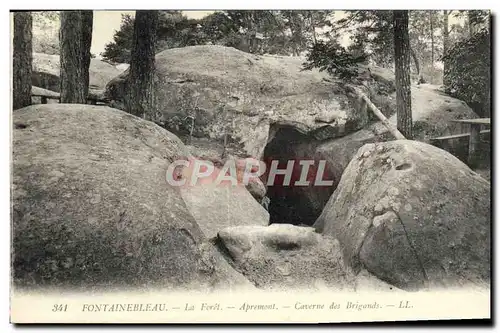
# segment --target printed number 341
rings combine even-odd
[[[65,312],[67,309],[67,304],[54,304],[53,308],[52,309],[53,312]]]

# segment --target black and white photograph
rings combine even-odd
[[[461,10],[290,10],[11,10],[10,203],[10,323],[326,323],[458,319],[491,319],[492,222],[492,60],[493,16],[489,9]]]

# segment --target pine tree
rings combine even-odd
[[[87,100],[88,90],[88,73],[90,62],[90,49],[92,30],[92,14],[87,11],[60,11],[61,22],[60,33],[60,85],[61,103],[76,103],[85,104]]]
[[[13,109],[21,108],[31,104],[32,70],[32,63],[33,59],[32,50],[32,17],[30,12],[16,12],[14,15],[14,29],[13,52]]]
[[[411,101],[410,68],[410,50],[408,30],[408,11],[398,11],[393,11],[394,33],[394,49],[395,67],[396,89],[397,119],[397,129],[408,139],[412,139],[412,124]]]
[[[451,11],[445,10],[443,12],[443,26],[442,30],[443,38],[443,55],[446,55],[448,51],[450,45],[449,44],[449,16],[451,13]],[[443,62],[443,84],[445,88],[449,86],[448,77],[449,77],[448,68],[449,70],[448,60],[445,56]]]
[[[93,20],[93,10],[85,10],[81,12],[81,16],[82,22],[81,29],[82,27],[81,36],[82,68],[85,96],[88,97],[89,87],[89,71],[91,59],[91,52],[90,52],[92,40]]]
[[[143,11],[141,10],[136,12],[132,46],[130,67],[128,81],[128,96],[126,99],[126,108],[128,112],[137,116],[147,119],[151,118],[154,105],[154,81],[155,59],[155,52],[156,34],[158,19],[158,11]]]

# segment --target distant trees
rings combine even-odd
[[[89,10],[81,11],[81,21],[82,19],[81,28],[81,42],[82,72],[82,76],[84,87],[84,93],[87,98],[89,89],[89,71],[91,59],[92,56],[90,51],[92,42],[93,20],[93,11]]]
[[[390,63],[387,59],[394,59],[395,73],[397,124],[398,130],[408,139],[412,139],[411,85],[410,78],[410,65],[411,53],[409,29],[409,11],[351,11],[343,18],[335,23],[334,31],[354,24],[355,28],[351,30],[355,42],[352,47],[346,49],[334,40],[327,43],[319,42],[315,44],[309,53],[304,68],[309,69],[314,67],[325,70],[341,79],[348,80],[358,76],[359,63],[364,62],[367,56],[366,50],[370,48],[371,54],[376,53],[387,58],[383,61]],[[416,60],[416,68],[420,65]]]
[[[442,29],[443,33],[442,32],[443,38],[443,55],[446,55],[449,49],[450,40],[449,35],[449,16],[452,12],[448,10],[444,10],[443,13],[443,25]],[[445,57],[443,60],[443,85],[446,86],[449,84],[447,80],[449,76],[448,72],[449,66],[447,63],[448,61]]]
[[[336,42],[325,43],[321,41],[316,43],[308,53],[306,61],[303,65],[304,69],[309,70],[313,68],[317,68],[321,71],[325,71],[342,79],[348,80],[357,76],[358,76],[358,65],[366,60],[366,55],[364,51],[356,52],[351,52]]]
[[[35,11],[31,12],[33,19],[33,30],[37,32],[33,37],[33,52],[54,55],[59,55],[59,33],[60,19],[58,11]]]
[[[32,52],[32,17],[30,12],[14,12],[14,27],[13,50],[13,109],[21,108],[31,104],[32,72],[32,63],[33,59]]]
[[[85,104],[87,100],[89,85],[89,69],[91,56],[90,51],[92,36],[92,28],[93,16],[92,11],[60,11],[60,18],[61,23],[60,32],[60,103],[76,103]]]
[[[491,35],[488,29],[484,27],[475,34],[456,43],[448,49],[443,59],[446,65],[445,70],[445,81],[444,88],[447,93],[466,102],[478,115],[486,117],[490,116],[491,108],[490,100],[491,96]]]
[[[159,11],[159,18],[157,28],[157,39],[156,48],[157,52],[170,48],[206,44],[214,44],[232,47],[251,53],[264,53],[288,55],[292,54],[297,55],[314,45],[323,34],[317,30],[331,25],[330,18],[332,11],[323,11],[247,10],[228,10],[226,11],[217,11],[198,20],[194,19],[189,19],[179,11]],[[107,44],[102,55],[104,59],[115,62],[130,62],[130,56],[134,19],[130,16],[123,16],[121,28],[116,33],[112,42]]]
[[[408,29],[410,41],[410,51],[412,70],[427,82],[439,85],[442,81],[443,72],[440,68],[442,56],[453,44],[470,36],[470,31],[479,30],[487,25],[488,16],[486,11],[436,11],[410,10],[409,15],[409,25]],[[391,68],[394,63],[392,11],[382,10],[358,10],[345,12],[343,18],[333,22],[333,30],[340,35],[350,32],[352,43],[349,49],[358,51],[363,50],[369,54],[370,61],[376,65]],[[458,19],[452,25],[450,18]],[[469,20],[473,26],[471,30]]]
[[[396,90],[397,120],[397,129],[408,139],[413,139],[412,130],[411,92],[410,77],[410,47],[408,29],[408,11],[402,10],[393,11],[394,29],[394,50],[395,68]]]
[[[134,25],[134,29],[131,52],[131,56],[128,80],[128,95],[126,99],[126,110],[130,113],[149,120],[154,104],[155,91],[154,86],[155,52],[156,36],[158,20],[158,11],[146,11],[138,10],[136,14]]]
[[[363,50],[369,54],[371,60],[380,66],[391,66],[394,62],[393,18],[392,11],[384,10],[355,10],[351,11],[346,11],[344,17],[334,22],[333,23],[333,29],[337,35],[342,35],[346,33],[350,33],[358,51]]]

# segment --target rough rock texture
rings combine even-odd
[[[463,131],[460,124],[452,122],[452,120],[460,119],[477,118],[477,114],[463,101],[453,98],[440,91],[436,85],[422,84],[420,85],[412,85],[411,93],[412,95],[412,113],[414,140],[428,142],[429,138],[457,134],[464,132]],[[381,123],[373,130],[378,134],[386,132],[386,129]],[[397,115],[393,114],[389,119],[392,124],[397,125]],[[395,103],[395,95],[391,95],[391,105],[394,103],[393,109],[396,110]]]
[[[415,140],[428,142],[429,138],[456,134],[464,132],[457,123],[451,121],[455,119],[477,118],[476,114],[463,102],[445,95],[434,89],[429,85],[412,86],[412,113],[414,124],[413,132]],[[328,189],[317,190],[304,187],[304,197],[310,202],[315,202],[318,207],[324,207],[330,196],[336,188],[345,169],[360,147],[368,143],[381,142],[394,139],[385,126],[380,123],[376,122],[358,131],[342,137],[325,141],[317,145],[314,149],[312,160],[326,160],[330,179],[334,180],[333,186]],[[390,122],[397,126],[396,113],[389,118]]]
[[[248,285],[248,281],[230,267],[205,237],[184,203],[178,189],[166,184],[165,172],[169,163],[187,152],[182,142],[174,135],[156,125],[115,109],[95,106],[71,104],[53,104],[32,106],[18,110],[13,114],[13,173],[12,197],[13,227],[13,273],[16,286],[55,286],[70,285],[74,287],[105,287],[111,285],[123,285],[151,287],[184,287],[208,289],[219,286],[226,288],[236,285]]]
[[[220,169],[229,161],[234,161],[237,171],[238,179],[240,185],[245,169],[245,162],[247,155],[237,147],[229,146],[224,147],[223,143],[222,143],[204,138],[189,137],[184,139],[188,144],[186,146],[192,156],[198,159],[212,162],[214,166]],[[267,189],[260,179],[252,177],[250,181],[246,184],[246,188],[259,204],[266,194]]]
[[[304,133],[310,134],[320,139],[340,136],[360,128],[367,122],[366,117],[356,112],[351,101],[342,84],[324,81],[327,75],[318,71],[302,71],[303,58],[268,56],[257,56],[231,48],[212,45],[204,45],[164,50],[156,55],[157,81],[157,95],[158,99],[156,121],[165,123],[168,128],[179,129],[186,126],[185,116],[195,117],[194,135],[220,140],[227,132],[230,136],[231,140],[242,145],[247,153],[253,157],[260,158],[268,140],[270,124],[279,123],[293,126]],[[106,95],[118,105],[123,102],[128,70],[109,83],[106,89]]]
[[[337,240],[319,235],[310,227],[301,227],[288,224],[275,224],[265,227],[253,226],[235,227],[227,228],[219,232],[218,237],[219,246],[236,268],[259,288],[268,289],[285,289],[293,288],[308,289],[353,290],[355,286],[355,278],[353,274],[344,268],[340,248]]]
[[[56,92],[59,92],[60,88],[60,59],[58,55],[51,55],[40,53],[33,53],[33,73],[32,77],[33,85]],[[90,83],[89,88],[93,90],[100,90],[104,89],[107,83],[115,77],[123,72],[112,65],[97,59],[91,59],[89,71]]]
[[[216,237],[218,232],[223,229],[229,227],[234,227],[238,228],[244,226],[257,225],[266,226],[269,222],[269,214],[250,194],[243,186],[235,186],[229,185],[217,186],[213,184],[201,184],[203,185],[191,186],[181,188],[181,194],[188,209],[206,237],[211,238]]]
[[[476,118],[477,116],[464,102],[450,97],[423,85],[412,87],[412,116],[414,123],[414,139],[417,140],[427,142],[429,138],[434,137],[457,134],[462,132],[460,125],[451,121],[458,119]],[[376,122],[359,131],[340,138],[326,141],[316,147],[316,158],[327,158],[328,162],[336,172],[336,178],[338,183],[343,171],[351,159],[364,144],[395,139],[380,122]],[[388,119],[392,124],[397,125],[397,119],[395,113]]]
[[[341,245],[346,262],[357,272],[363,267],[379,278],[403,289],[412,290],[427,287],[438,287],[471,284],[488,284],[490,276],[490,183],[481,177],[452,155],[436,147],[416,141],[403,140],[383,143],[367,144],[359,150],[346,169],[336,190],[330,199],[314,227],[324,235],[337,238]]]

